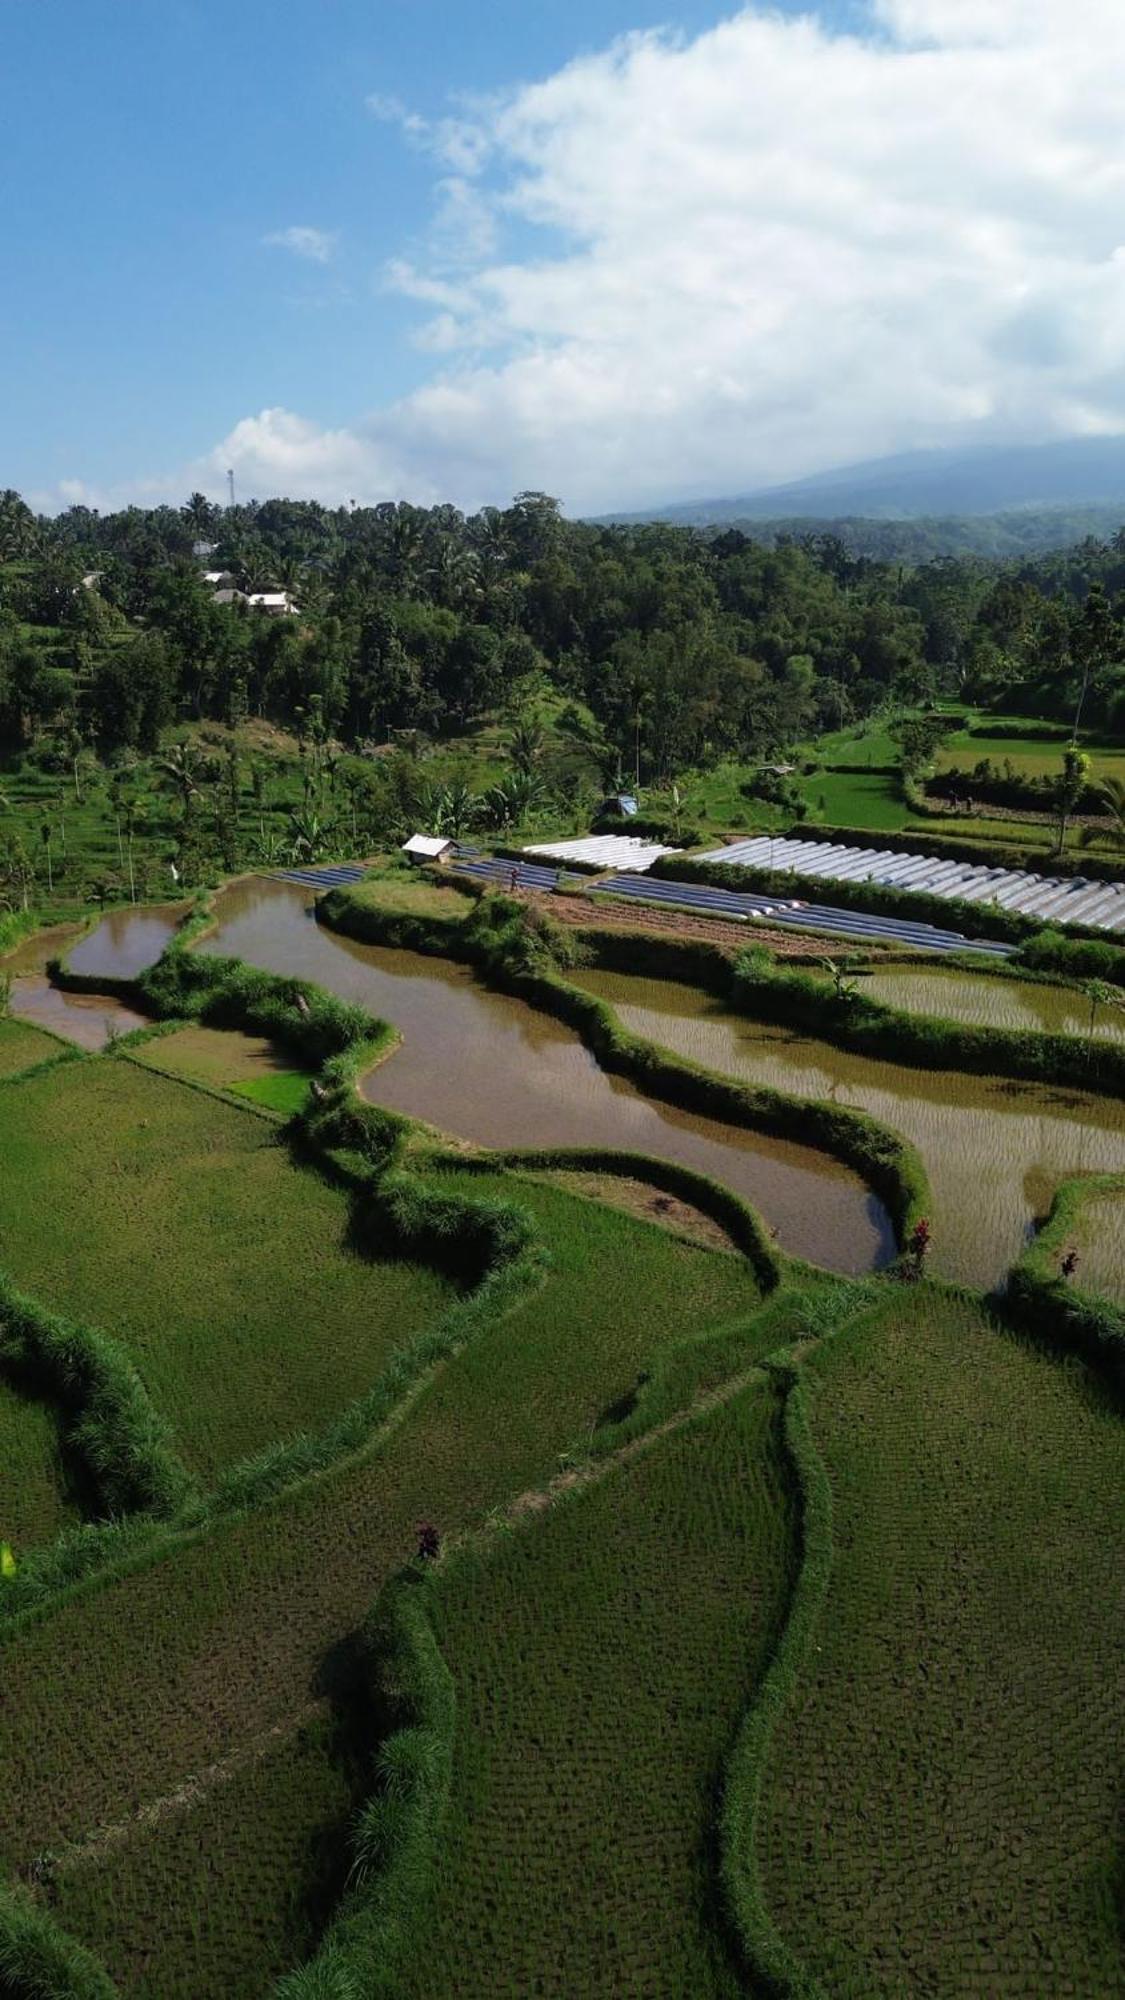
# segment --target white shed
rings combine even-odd
[[[448,837],[433,837],[415,833],[402,846],[400,851],[407,854],[414,866],[433,861],[440,862],[446,860],[453,851],[455,843]]]

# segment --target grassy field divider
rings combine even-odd
[[[385,1584],[363,1629],[364,1669],[373,1703],[385,1712],[387,1729],[374,1774],[374,1792],[357,1819],[351,1884],[313,1960],[281,1981],[275,2000],[351,2000],[360,1993],[390,2000],[401,1993],[404,1972],[423,1943],[426,1908],[440,1861],[441,1837],[452,1791],[456,1730],[456,1692],[436,1636],[432,1603],[452,1565],[484,1561],[500,1535],[519,1532],[541,1516],[542,1506],[566,1506],[580,1497],[594,1480],[613,1475],[616,1465],[659,1443],[668,1431],[706,1420],[716,1404],[764,1377],[760,1362],[751,1362],[716,1389],[685,1406],[654,1400],[640,1419],[605,1427],[580,1462],[553,1481],[534,1510],[519,1502],[447,1544],[437,1564],[416,1557]],[[689,1350],[708,1335],[677,1344]]]
[[[543,911],[502,896],[488,896],[475,905],[466,921],[449,933],[431,931],[417,948],[475,965],[492,985],[565,1022],[575,1030],[606,1071],[625,1076],[651,1098],[738,1126],[808,1145],[831,1154],[859,1173],[886,1204],[901,1244],[928,1205],[928,1183],[920,1157],[913,1147],[869,1115],[819,1100],[797,1098],[765,1086],[750,1086],[721,1076],[629,1032],[609,1004],[566,981],[565,970],[587,947],[582,939],[554,924]],[[318,917],[328,926],[367,943],[383,942],[380,913],[339,889],[318,904]]]
[[[1117,1397],[1125,1396],[1125,1309],[1068,1281],[1059,1271],[1060,1256],[1087,1203],[1103,1195],[1119,1195],[1125,1203],[1125,1174],[1107,1174],[1071,1179],[1058,1188],[1046,1221],[1010,1272],[1007,1291],[996,1308],[1045,1345],[1076,1351],[1108,1384]]]
[[[67,1444],[86,1466],[91,1484],[107,1517],[140,1512],[168,1518],[182,1506],[191,1492],[191,1479],[171,1443],[170,1432],[150,1402],[139,1375],[121,1348],[101,1332],[50,1312],[22,1294],[0,1272],[0,1365],[29,1383],[65,1413]]]
[[[7,1889],[0,1885],[0,1991],[7,2000],[120,2000],[119,1989],[92,1955],[59,1927],[47,1910],[24,1891]]]
[[[839,993],[824,975],[760,960],[748,951],[734,963],[729,996],[735,1008],[755,1018],[799,1027],[840,1048],[877,1059],[924,1069],[944,1069],[1070,1086],[1125,1098],[1125,1046],[1066,1034],[968,1024],[899,1009],[845,984]]]
[[[720,1820],[720,1875],[729,1918],[745,1964],[774,2000],[829,2000],[827,1995],[776,1929],[767,1907],[757,1857],[758,1820],[774,1736],[781,1717],[793,1697],[817,1627],[832,1571],[834,1554],[831,1486],[809,1424],[801,1364],[802,1348],[837,1336],[850,1324],[865,1317],[887,1281],[832,1284],[811,1298],[806,1308],[803,1338],[765,1360],[762,1367],[773,1376],[783,1400],[783,1436],[799,1500],[800,1556],[786,1620],[776,1651],[727,1760]]]
[[[362,1635],[366,1674],[373,1694],[386,1709],[389,1732],[376,1763],[374,1791],[359,1813],[354,1834],[354,1863],[348,1891],[314,1959],[278,1983],[276,2000],[354,2000],[359,1993],[388,2000],[400,1991],[401,1974],[417,1940],[418,1925],[431,1888],[452,1788],[456,1716],[455,1686],[437,1641],[428,1604],[433,1579],[415,1563],[391,1580],[382,1591]]]
[[[762,1219],[748,1203],[716,1180],[676,1162],[633,1151],[558,1147],[508,1150],[486,1156],[458,1156],[458,1170],[487,1173],[502,1168],[527,1172],[588,1172],[638,1180],[692,1205],[722,1228],[749,1263],[764,1293],[769,1293],[781,1282],[786,1262],[770,1238]]]

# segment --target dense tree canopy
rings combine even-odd
[[[356,746],[385,742],[400,730],[450,738],[501,705],[518,714],[521,690],[548,685],[595,724],[607,766],[649,782],[726,756],[767,757],[818,729],[842,726],[888,704],[960,692],[981,703],[1112,728],[1125,723],[1125,535],[1014,565],[948,557],[911,568],[852,554],[839,537],[821,531],[758,543],[737,529],[708,534],[660,524],[611,526],[566,521],[548,495],[521,493],[509,508],[465,517],[453,508],[388,503],[350,510],[285,500],[220,509],[196,493],[185,505],[102,515],[82,506],[39,519],[10,491],[0,495],[0,751],[11,755],[46,734],[71,734],[100,755],[156,749],[163,726],[179,718],[236,721],[255,714],[298,729],[314,703],[326,735]],[[229,571],[239,591],[288,590],[300,615],[270,619],[204,582],[204,569]]]

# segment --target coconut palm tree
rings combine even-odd
[[[1081,840],[1083,847],[1105,840],[1115,847],[1125,848],[1125,781],[1118,777],[1109,777],[1099,781],[1097,789],[1111,821],[1108,827],[1090,826],[1083,830]]]
[[[518,773],[525,776],[531,776],[541,762],[545,746],[544,731],[539,723],[524,719],[515,724],[509,737],[508,748],[513,768]]]
[[[189,817],[192,805],[199,794],[206,770],[205,761],[198,750],[189,742],[174,743],[163,755],[156,758],[155,765],[166,787],[180,799],[184,820]]]

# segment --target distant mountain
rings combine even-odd
[[[616,521],[658,520],[688,526],[762,525],[770,534],[815,522],[850,529],[850,541],[861,527],[882,522],[914,522],[925,529],[922,539],[935,543],[930,552],[1016,554],[1066,546],[1090,534],[1105,535],[1125,521],[1125,441],[1124,437],[1074,439],[1038,445],[917,452],[857,464],[750,494],[675,504],[609,517]],[[995,525],[979,539],[966,525],[988,517]]]
[[[736,528],[758,543],[773,547],[779,539],[819,534],[834,534],[853,556],[888,562],[921,563],[941,557],[974,557],[1006,562],[1071,549],[1091,536],[1100,541],[1109,540],[1125,523],[1124,502],[1088,507],[1024,510],[985,515],[902,518],[847,516],[789,516],[774,520],[735,516],[718,521],[690,523],[704,533],[720,534]],[[674,526],[689,525],[677,517]]]

